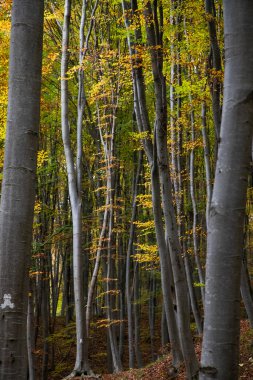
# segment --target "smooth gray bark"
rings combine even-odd
[[[167,325],[165,312],[164,305],[162,305],[161,322],[161,342],[162,346],[164,346],[169,343],[169,337]]]
[[[175,52],[175,47],[173,43],[171,43],[170,48],[171,61],[170,72],[170,130],[171,144],[170,148],[171,156],[171,173],[176,203],[178,217],[180,213],[180,205],[179,192],[178,179],[177,162],[178,148],[176,135],[175,116],[175,106],[176,102],[175,95],[175,79],[176,75]],[[175,0],[171,0],[170,11],[170,24],[174,27],[176,23],[175,14]]]
[[[77,141],[76,164],[74,161],[74,155],[71,147],[68,102],[68,81],[66,77],[68,69],[69,55],[68,51],[69,45],[70,24],[71,10],[71,0],[65,0],[64,19],[62,35],[61,81],[61,112],[62,138],[64,146],[64,150],[66,161],[68,180],[68,185],[72,215],[73,235],[73,269],[74,291],[76,322],[76,359],[73,372],[70,376],[85,374],[89,372],[87,340],[85,324],[84,293],[83,268],[83,257],[81,249],[82,223],[81,224],[82,206],[82,185],[82,119],[84,108],[83,75],[79,70],[78,90],[77,127]],[[83,55],[82,51],[83,47],[83,27],[85,15],[85,6],[86,2],[84,0],[83,4],[80,31],[80,50],[79,63],[82,64]]]
[[[139,264],[138,261],[135,265],[134,274],[134,285],[133,283],[134,291],[134,303],[133,307],[134,323],[134,346],[137,365],[138,368],[141,368],[143,366],[143,362],[141,349],[140,332],[140,328],[141,306],[140,304],[141,288]]]
[[[115,372],[119,372],[123,369],[120,356],[117,342],[116,331],[114,323],[114,315],[115,303],[114,301],[115,297],[114,293],[115,291],[113,283],[115,278],[113,258],[114,248],[114,219],[114,197],[115,177],[113,167],[114,140],[115,126],[115,117],[114,119],[112,133],[111,143],[109,144],[110,148],[105,152],[108,166],[107,171],[107,176],[109,183],[108,192],[109,190],[109,215],[108,232],[107,255],[106,287],[105,302],[107,319],[108,319],[108,327],[110,345],[111,351],[114,370]]]
[[[129,368],[134,368],[134,334],[133,325],[132,302],[132,292],[130,280],[131,278],[131,261],[132,261],[131,257],[133,254],[133,249],[135,233],[136,228],[134,223],[136,220],[137,208],[137,204],[138,186],[141,172],[142,168],[142,156],[143,156],[142,152],[139,152],[137,171],[136,172],[133,179],[132,204],[132,212],[130,224],[129,238],[128,243],[126,261],[126,294],[127,312],[128,334],[128,340],[129,362]]]
[[[99,239],[94,268],[92,274],[89,286],[88,292],[88,296],[86,308],[86,322],[87,336],[89,336],[89,329],[92,312],[92,301],[93,301],[96,284],[99,271],[101,255],[103,248],[104,240],[106,236],[106,230],[108,225],[109,207],[109,179],[107,176],[107,192],[104,212],[102,226],[100,233]]]
[[[204,158],[205,169],[206,187],[206,226],[208,226],[208,221],[209,217],[210,209],[212,194],[212,175],[211,171],[210,154],[209,140],[207,132],[206,113],[206,105],[204,101],[202,104],[201,114],[202,124],[202,136],[203,140]]]
[[[118,372],[122,370],[122,366],[119,349],[117,342],[116,329],[114,322],[115,318],[114,317],[115,313],[113,312],[115,301],[115,295],[118,291],[113,284],[115,281],[114,275],[115,269],[114,255],[115,237],[114,227],[115,205],[115,193],[116,175],[115,168],[116,164],[115,159],[115,144],[116,122],[116,114],[118,107],[120,88],[120,79],[118,75],[116,79],[117,87],[115,91],[111,90],[111,96],[108,100],[112,106],[108,109],[103,108],[101,116],[100,113],[99,104],[97,104],[97,113],[100,138],[104,152],[104,156],[106,164],[107,192],[106,206],[107,210],[104,214],[104,221],[101,233],[103,233],[103,228],[107,238],[107,243],[106,282],[105,303],[106,313],[108,321],[108,331],[114,371]],[[95,272],[98,268],[101,253],[98,250],[99,256],[97,255],[96,264],[93,275],[98,275]],[[103,124],[103,119],[106,116],[109,123]]]
[[[199,280],[202,284],[201,289],[202,301],[204,304],[204,282],[205,284],[204,273],[199,252],[199,248],[197,232],[197,228],[198,214],[197,203],[195,193],[195,153],[194,149],[195,133],[195,117],[194,112],[195,111],[191,110],[191,142],[193,146],[190,153],[190,169],[189,167],[190,175],[190,193],[192,205],[193,217],[192,230],[193,244],[193,248],[196,266],[197,268]],[[192,104],[192,96],[190,96],[190,101]]]
[[[26,379],[27,373],[27,340],[26,333],[27,313],[28,269],[30,258],[36,177],[36,157],[38,146],[38,140],[40,109],[41,70],[44,3],[43,0],[29,0],[23,1],[13,0],[12,14],[9,85],[7,133],[5,144],[5,153],[0,216],[0,317],[1,321],[0,328],[0,379]]]
[[[106,175],[106,194],[103,217],[102,218],[102,222],[97,249],[95,262],[91,278],[89,285],[87,302],[86,309],[86,323],[87,335],[89,335],[89,327],[92,314],[92,303],[96,286],[100,265],[102,250],[103,252],[106,237],[108,233],[108,229],[109,211],[110,202],[111,182],[110,173],[108,170],[108,175]],[[110,167],[110,164],[108,154],[110,154],[110,147],[108,147],[108,143],[107,139],[104,139],[102,129],[100,126],[100,116],[99,107],[97,104],[97,109],[98,127],[99,125],[98,131],[101,143],[103,147],[105,157],[107,166]],[[99,199],[101,196],[99,193]]]
[[[110,128],[107,132],[111,137],[109,138],[105,138],[100,113],[99,109],[99,105],[97,103],[97,109],[98,127],[100,139],[102,146],[103,146],[104,156],[106,163],[106,168],[107,172],[106,177],[106,193],[105,206],[100,234],[98,244],[95,263],[89,287],[87,304],[86,313],[86,321],[87,335],[88,333],[91,315],[92,302],[93,298],[99,270],[101,258],[101,254],[104,247],[104,241],[108,233],[108,228],[110,216],[112,209],[112,180],[114,160],[113,156],[114,156],[115,126],[115,115],[118,103],[118,97],[116,97],[116,102],[115,107],[112,111],[113,116],[111,125],[109,122]]]
[[[155,323],[155,316],[156,292],[156,283],[155,278],[153,270],[150,274],[149,283],[149,293],[148,314],[149,324],[150,338],[151,358],[152,361],[155,361],[156,357],[155,356],[154,339]]]
[[[243,235],[246,197],[251,150],[253,123],[253,26],[252,22],[253,14],[253,3],[249,0],[238,1],[234,0],[224,0],[225,62],[224,99],[221,130],[221,138],[216,169],[214,187],[208,226],[208,243],[206,281],[206,294],[204,332],[200,380],[212,379],[233,380],[238,379],[239,342],[240,324],[240,289],[241,267],[244,239]]]
[[[94,23],[94,15],[99,1],[95,2],[91,12],[91,17],[86,37],[84,33],[87,12],[87,1],[83,0],[82,7],[79,34],[79,59],[78,82],[77,124],[76,131],[77,140],[76,155],[75,162],[73,151],[71,146],[68,107],[68,79],[66,78],[68,69],[69,55],[68,50],[69,44],[71,6],[71,0],[66,0],[65,3],[63,28],[62,33],[62,48],[61,71],[61,111],[62,137],[66,162],[68,178],[68,185],[72,215],[73,233],[73,272],[76,324],[76,360],[73,372],[70,376],[93,373],[89,368],[88,357],[88,345],[84,296],[84,259],[81,248],[82,240],[82,157],[83,153],[82,140],[83,119],[85,103],[84,80],[84,74],[82,66],[88,46],[89,40]]]

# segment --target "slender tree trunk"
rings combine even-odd
[[[188,253],[185,253],[184,262],[185,266],[186,276],[188,287],[190,300],[192,312],[195,320],[197,330],[199,335],[201,335],[203,331],[201,317],[198,305],[194,287],[193,284],[192,272],[192,268],[189,255]],[[186,252],[186,246],[183,251]]]
[[[190,175],[190,193],[192,205],[193,215],[192,232],[193,242],[193,246],[195,261],[197,268],[199,280],[202,284],[201,289],[202,301],[204,304],[204,282],[205,284],[204,274],[200,258],[199,251],[197,231],[197,221],[198,215],[197,204],[195,194],[195,154],[194,150],[195,132],[195,119],[194,112],[195,111],[191,110],[191,138],[192,148],[190,154],[190,169],[189,167]],[[190,95],[190,100],[192,104],[192,98]]]
[[[62,136],[66,160],[70,201],[72,214],[73,236],[73,274],[76,321],[76,360],[73,372],[70,376],[85,374],[89,373],[88,354],[88,342],[86,334],[85,322],[84,295],[83,266],[83,256],[81,251],[82,233],[82,225],[81,221],[82,211],[82,196],[81,192],[82,188],[82,122],[84,107],[83,76],[79,71],[78,96],[77,139],[76,166],[74,163],[74,158],[71,146],[69,126],[68,103],[68,81],[66,77],[68,69],[69,53],[68,55],[71,8],[71,0],[65,0],[64,21],[62,39],[61,81],[61,112]],[[85,15],[85,1],[83,4],[80,31],[81,36],[83,33],[83,26]],[[79,60],[81,65],[82,61],[83,40],[80,36],[80,56]]]
[[[206,105],[204,101],[202,104],[201,114],[202,122],[202,136],[203,140],[204,158],[205,169],[206,185],[206,226],[208,226],[208,221],[210,212],[210,208],[212,195],[212,176],[211,172],[210,155],[209,138],[208,140],[206,117]]]
[[[126,257],[125,253],[126,249],[125,239],[119,230],[117,234],[116,246],[117,248],[117,275],[118,281],[117,283],[119,292],[118,297],[118,309],[119,329],[119,355],[122,362],[123,358],[125,346],[125,338],[126,316],[125,286],[126,278],[125,280]],[[117,205],[118,209],[117,212],[116,225],[121,225],[124,219],[125,211],[122,207],[121,197],[124,196],[125,184],[121,182],[120,174],[120,170],[118,170],[117,177],[117,189],[116,193]]]
[[[169,343],[169,337],[167,325],[166,321],[166,317],[165,313],[164,304],[162,305],[161,322],[161,342],[162,346],[164,346]]]
[[[98,247],[97,249],[95,263],[92,275],[89,286],[88,293],[88,297],[86,309],[86,321],[87,337],[89,334],[89,327],[91,318],[92,302],[94,296],[95,288],[97,281],[98,274],[100,265],[101,253],[103,248],[104,242],[104,240],[106,236],[106,230],[108,226],[109,206],[109,191],[108,176],[107,178],[107,192],[104,212],[102,226],[99,238]]]
[[[225,62],[226,60],[224,90],[224,98],[220,141],[213,194],[208,225],[208,244],[206,278],[206,294],[203,344],[200,380],[212,379],[233,380],[238,379],[239,344],[240,322],[240,288],[241,266],[244,238],[243,234],[245,213],[246,196],[250,161],[253,125],[253,64],[253,47],[252,43],[253,35],[253,3],[249,0],[239,2],[235,0],[224,0]]]
[[[133,283],[134,291],[134,303],[133,307],[134,323],[134,347],[137,365],[138,368],[141,368],[143,366],[143,362],[142,355],[140,347],[141,347],[140,336],[140,321],[141,315],[140,294],[140,276],[139,263],[137,262],[135,266],[134,275],[134,285]]]
[[[7,132],[5,144],[5,154],[0,215],[0,316],[1,320],[0,329],[0,379],[25,379],[27,375],[27,339],[26,335],[27,319],[28,265],[29,267],[32,235],[33,212],[35,195],[36,173],[36,157],[38,146],[38,137],[40,110],[41,69],[42,47],[42,37],[44,4],[42,0],[28,0],[24,2],[14,0],[12,8],[12,22],[10,58],[9,87]]]
[[[149,301],[149,324],[150,336],[151,356],[153,362],[155,359],[154,341],[155,321],[155,307],[156,299],[155,288],[156,286],[154,274],[155,273],[151,272],[149,280],[149,296],[150,294]]]
[[[129,361],[129,368],[134,368],[134,337],[133,324],[132,303],[132,295],[130,279],[131,272],[130,267],[131,269],[131,257],[133,253],[133,248],[135,232],[135,226],[134,222],[136,221],[137,205],[137,199],[136,199],[138,192],[138,185],[142,168],[142,152],[139,153],[137,172],[133,180],[133,184],[132,207],[132,212],[128,244],[127,250],[126,265],[126,294],[127,310],[128,332],[128,339]]]
[[[112,172],[112,163],[111,158],[108,163],[109,169],[108,167],[109,188],[110,200],[109,215],[108,236],[107,265],[106,288],[106,306],[108,322],[109,326],[108,325],[110,343],[113,363],[114,371],[118,372],[122,370],[122,365],[118,347],[117,342],[116,334],[112,309],[114,309],[113,305],[114,291],[112,287],[114,280],[114,275],[113,252],[113,238],[114,212],[113,208],[114,204],[114,184],[115,186],[114,176]],[[114,152],[110,152],[110,156]]]
[[[170,108],[170,125],[171,147],[171,171],[174,190],[175,198],[176,202],[177,214],[180,215],[180,204],[179,193],[177,163],[178,148],[176,135],[175,110],[176,99],[175,98],[175,80],[176,74],[175,53],[175,47],[173,41],[170,46],[171,65],[170,68],[170,104],[169,102]],[[171,0],[170,11],[170,24],[174,27],[176,22],[175,17],[175,6],[176,0]]]

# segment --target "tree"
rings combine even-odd
[[[23,2],[14,0],[12,8],[12,22],[11,39],[7,133],[5,147],[5,153],[0,218],[0,287],[1,291],[0,298],[1,302],[0,313],[1,320],[0,331],[0,379],[8,378],[27,379],[26,331],[28,277],[28,268],[30,257],[36,177],[36,156],[37,152],[40,109],[41,70],[44,0],[27,0]]]
[[[253,58],[253,49],[252,45],[253,31],[252,19],[253,15],[253,5],[251,1],[245,0],[241,2],[224,0],[225,68],[224,97],[220,143],[208,227],[208,244],[204,336],[200,379],[238,379],[239,340],[240,322],[240,284],[241,266],[244,240],[243,235],[246,197],[251,150],[253,123],[253,70],[252,66]]]
[[[73,153],[71,147],[69,124],[68,103],[68,81],[66,77],[68,68],[69,33],[71,12],[71,1],[66,0],[65,5],[62,44],[61,77],[61,110],[62,136],[66,160],[68,176],[68,183],[70,200],[72,213],[73,233],[73,265],[74,287],[75,302],[76,322],[76,360],[74,368],[73,375],[78,375],[83,373],[87,374],[89,366],[88,361],[88,356],[85,323],[84,302],[83,269],[83,263],[81,249],[81,218],[82,202],[81,198],[82,158],[81,138],[82,124],[82,115],[80,115],[77,132],[78,136],[78,151],[76,161],[76,169],[75,166]],[[84,105],[82,91],[80,91],[81,96],[78,100],[78,108],[82,114]]]
[[[76,163],[75,161],[70,136],[70,126],[68,104],[68,80],[67,76],[69,56],[69,42],[71,9],[71,0],[65,0],[64,20],[62,38],[61,82],[61,111],[62,137],[66,162],[68,178],[68,187],[72,214],[73,232],[73,270],[76,322],[76,360],[73,372],[70,377],[83,374],[91,373],[88,362],[88,343],[86,331],[84,292],[84,278],[83,274],[84,264],[83,256],[81,248],[82,240],[82,179],[83,175],[82,170],[82,155],[83,157],[82,139],[83,119],[85,103],[84,80],[84,75],[82,66],[85,55],[87,51],[89,39],[93,26],[93,17],[99,1],[96,1],[92,8],[91,19],[87,35],[84,35],[84,29],[86,20],[87,0],[83,0],[79,36],[79,59],[78,82],[77,126],[76,131],[77,138],[76,157]]]

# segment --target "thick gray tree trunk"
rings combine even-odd
[[[43,0],[28,0],[24,1],[14,0],[12,10],[12,20],[8,110],[7,135],[5,145],[5,156],[0,214],[0,317],[1,321],[0,328],[0,379],[26,379],[27,371],[26,328],[27,314],[28,270],[32,237],[33,212],[35,195],[36,173],[36,156],[37,152],[40,110],[41,69],[42,51],[42,37],[44,4]]]
[[[216,169],[215,181],[208,225],[208,247],[206,281],[206,292],[204,334],[200,379],[238,380],[239,341],[240,325],[240,285],[241,267],[244,239],[243,233],[248,173],[251,155],[251,148],[253,124],[253,26],[252,22],[253,14],[253,2],[249,0],[238,1],[234,0],[224,0],[225,62],[226,60],[225,72],[224,99],[221,130],[221,138]]]

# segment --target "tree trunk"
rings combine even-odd
[[[143,156],[142,152],[139,152],[138,163],[137,171],[133,179],[132,207],[132,212],[130,226],[128,245],[127,249],[126,266],[126,296],[127,310],[128,332],[128,339],[129,361],[129,368],[134,368],[134,334],[133,325],[132,302],[132,293],[130,280],[131,270],[131,261],[132,261],[131,257],[133,254],[133,249],[135,233],[135,226],[134,222],[136,221],[137,208],[137,204],[138,186],[141,172],[142,168],[142,156]]]
[[[106,305],[108,324],[109,336],[113,363],[114,371],[118,372],[122,370],[122,365],[118,347],[116,333],[114,323],[114,314],[112,310],[115,309],[114,304],[114,296],[115,289],[113,289],[114,275],[113,250],[114,234],[113,230],[114,224],[114,209],[113,211],[114,203],[114,188],[115,184],[114,177],[111,167],[108,170],[108,177],[110,180],[109,189],[110,199],[109,214],[108,237],[107,263],[106,289]],[[112,162],[110,159],[109,162],[112,166]]]
[[[88,296],[86,310],[86,324],[87,336],[89,336],[89,329],[91,317],[92,313],[91,314],[92,308],[92,303],[93,299],[99,271],[101,255],[107,231],[108,226],[109,208],[109,181],[107,177],[107,192],[104,212],[102,225],[100,234],[99,239],[98,246],[96,254],[96,258],[94,267],[88,290]]]
[[[71,146],[69,125],[68,104],[68,81],[66,77],[67,73],[69,56],[68,52],[69,44],[70,17],[71,13],[71,0],[66,0],[65,3],[63,32],[62,37],[61,81],[61,110],[62,138],[63,142],[67,168],[69,193],[72,213],[73,237],[73,275],[76,321],[76,360],[72,376],[89,373],[88,354],[88,342],[86,334],[85,321],[83,267],[83,257],[81,249],[82,233],[82,225],[81,221],[82,211],[82,193],[81,195],[82,185],[82,122],[84,106],[83,76],[79,71],[78,82],[78,94],[77,141],[76,166],[74,163],[74,158]],[[83,40],[80,36],[80,55],[79,62],[82,63]],[[81,36],[83,32],[83,19],[85,16],[84,5],[83,5],[80,32]]]
[[[187,249],[185,246],[184,250],[185,254],[184,257],[184,261],[187,281],[190,300],[191,305],[191,309],[195,320],[197,330],[199,335],[201,335],[203,331],[201,317],[200,311],[198,305],[197,298],[195,292],[195,290],[193,284],[192,272],[193,272],[191,264],[189,255],[186,250]]]
[[[41,69],[42,47],[42,36],[44,4],[43,0],[28,0],[24,2],[14,0],[12,10],[12,23],[10,61],[9,88],[7,134],[5,144],[5,157],[3,177],[0,219],[0,316],[1,320],[0,331],[0,379],[25,379],[27,375],[27,341],[26,334],[27,314],[28,270],[30,258],[32,235],[33,212],[35,195],[36,173],[36,157],[38,145],[38,137],[40,110]]]
[[[210,209],[212,194],[212,175],[211,170],[210,155],[209,140],[207,132],[206,117],[206,105],[204,101],[202,104],[201,114],[202,124],[202,136],[203,140],[204,158],[205,169],[206,187],[206,226],[208,226],[208,221],[209,217]]]
[[[148,314],[149,318],[149,326],[150,336],[151,356],[151,360],[155,362],[156,357],[155,356],[154,339],[155,325],[155,316],[156,296],[156,283],[155,278],[153,270],[150,274],[149,283],[149,310]]]
[[[252,43],[253,35],[253,3],[249,0],[239,2],[235,0],[224,0],[225,62],[226,60],[224,91],[224,98],[221,131],[221,138],[216,169],[215,180],[208,227],[208,245],[206,279],[206,294],[204,332],[200,380],[212,379],[233,380],[238,379],[239,344],[240,322],[240,289],[241,267],[244,239],[243,234],[247,186],[250,160],[253,124],[253,47]]]
[[[190,154],[190,161],[189,165],[190,177],[190,193],[192,206],[193,216],[192,232],[193,242],[193,248],[196,266],[197,268],[199,280],[202,285],[201,288],[202,301],[204,304],[204,285],[205,281],[204,276],[203,269],[199,252],[199,246],[198,241],[197,230],[198,212],[196,199],[195,192],[195,154],[194,150],[195,132],[195,120],[194,111],[192,108],[191,113],[191,138],[192,148]],[[192,97],[190,94],[190,101],[192,105]]]
[[[166,321],[166,317],[165,313],[164,304],[162,305],[161,322],[161,345],[164,346],[169,343],[169,338],[168,329]]]
[[[140,334],[140,319],[141,315],[140,296],[140,275],[139,264],[138,261],[135,265],[134,274],[134,282],[133,286],[134,294],[134,303],[133,307],[134,323],[134,346],[137,365],[138,368],[141,368],[143,365],[142,353],[140,347],[141,347]]]

